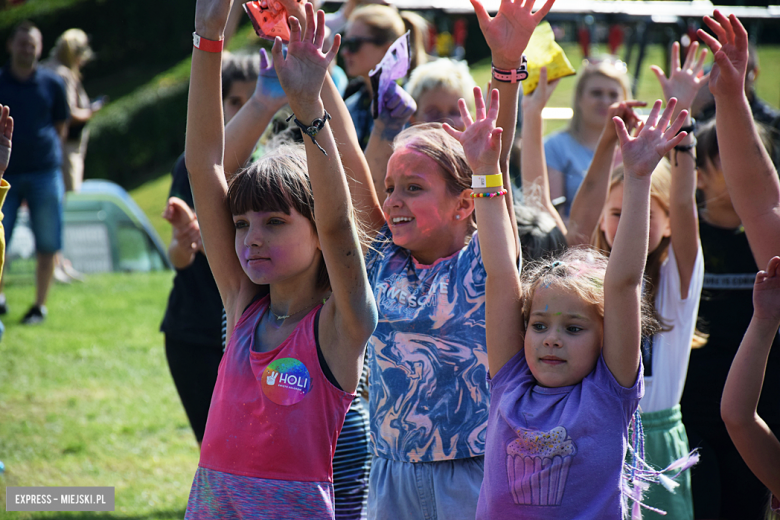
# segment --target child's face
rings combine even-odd
[[[385,217],[392,233],[395,244],[411,251],[418,260],[426,264],[450,255],[464,246],[466,221],[473,210],[473,204],[467,195],[454,196],[448,191],[445,179],[446,174],[433,159],[419,152],[404,147],[395,151],[389,160],[385,182],[387,196],[383,205]]]
[[[318,269],[319,247],[318,238],[310,221],[293,208],[290,215],[280,212],[250,212],[240,215],[234,215],[236,253],[244,271],[253,283],[262,285],[282,282],[305,272]]]
[[[223,109],[225,124],[229,122],[248,101],[254,93],[256,82],[250,81],[232,81],[230,89],[223,102]]]
[[[603,345],[603,320],[594,305],[584,302],[577,294],[556,286],[543,287],[539,286],[534,293],[524,345],[526,359],[530,369],[537,382],[542,386],[555,388],[577,384],[594,369]]]
[[[619,183],[611,189],[605,207],[600,226],[605,235],[608,245],[612,248],[618,225],[622,211],[623,193],[624,194],[623,183]],[[649,244],[648,251],[651,252],[655,251],[664,237],[670,236],[671,232],[669,215],[655,198],[651,196],[649,238]]]
[[[455,128],[461,131],[465,129],[464,123],[459,111],[458,101],[462,96],[453,90],[443,87],[437,87],[424,92],[417,101],[417,111],[412,117],[412,124],[421,123],[448,123]]]

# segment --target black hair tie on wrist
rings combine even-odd
[[[312,121],[311,125],[307,125],[298,120],[294,113],[285,120],[288,122],[292,119],[296,125],[300,128],[302,132],[309,136],[314,144],[327,156],[327,153],[317,142],[315,137],[324,127],[327,121],[331,120],[331,116],[326,110],[321,118],[317,118]]]

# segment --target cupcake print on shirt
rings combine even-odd
[[[560,505],[562,500],[572,459],[577,453],[577,448],[564,427],[560,426],[546,432],[521,428],[515,430],[519,438],[507,444],[507,472],[509,484],[516,505]]]

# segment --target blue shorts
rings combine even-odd
[[[29,208],[32,229],[35,239],[37,253],[47,253],[52,254],[62,249],[63,216],[64,206],[64,185],[61,170],[57,169],[43,172],[6,174],[5,178],[11,186],[2,209],[4,216],[5,240],[8,245],[15,225],[18,209],[22,201],[26,201]]]
[[[484,456],[470,458],[433,462],[410,463],[391,460],[380,457],[373,457],[369,480],[368,518],[372,520],[462,520],[473,520],[476,516],[477,503],[484,473]]]

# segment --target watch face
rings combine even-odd
[[[275,13],[267,7],[263,7],[260,1],[251,1],[244,4],[244,9],[248,15],[252,23],[256,33],[259,37],[273,41],[277,36],[280,37],[283,43],[289,43],[290,35],[290,29],[288,23],[288,14],[285,8]]]

